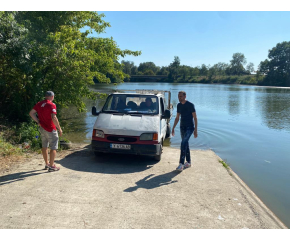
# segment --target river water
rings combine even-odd
[[[256,194],[289,228],[290,224],[290,88],[281,88],[250,86],[207,84],[142,83],[125,83],[117,85],[96,84],[93,90],[108,93],[115,89],[147,89],[170,90],[172,94],[172,101],[174,108],[171,123],[172,127],[176,114],[177,96],[179,91],[186,91],[188,100],[195,104],[198,120],[198,138],[191,137],[189,143],[191,149],[211,149],[227,163]],[[64,126],[65,137],[74,142],[90,143],[93,127],[96,117],[91,115],[91,106],[96,105],[100,110],[105,100],[98,100],[97,102],[87,101],[88,113],[79,113],[74,109],[65,109],[61,112]],[[167,140],[164,144],[178,149],[181,141],[178,124],[175,136]],[[194,155],[192,158],[194,167]],[[178,164],[178,158],[175,163]]]

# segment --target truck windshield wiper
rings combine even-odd
[[[130,113],[138,114],[142,114],[140,112],[136,111],[127,111],[127,113],[132,114]]]
[[[157,113],[146,112],[134,111],[128,111],[128,114],[141,115],[156,115]]]
[[[107,113],[122,113],[123,115],[123,112],[121,112],[114,110],[106,110],[102,112]]]

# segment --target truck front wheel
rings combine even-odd
[[[161,154],[154,156],[154,159],[159,162],[161,159],[162,152],[163,146],[163,141],[160,145],[160,149],[159,153]]]
[[[94,151],[94,155],[97,157],[101,156],[103,153],[102,152]]]

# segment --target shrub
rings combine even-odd
[[[31,148],[41,148],[42,144],[39,130],[38,126],[36,123],[32,122],[26,123],[26,122],[20,124],[20,127],[16,128],[16,134],[18,137],[18,143],[28,143]]]

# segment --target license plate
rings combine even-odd
[[[121,144],[110,144],[110,148],[115,149],[121,149],[130,150],[131,149],[131,145]]]

